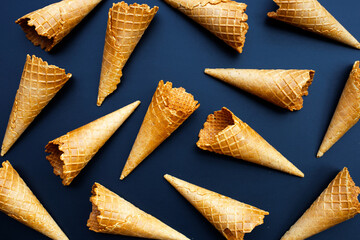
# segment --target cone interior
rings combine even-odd
[[[63,169],[64,165],[64,161],[61,158],[61,156],[64,152],[60,150],[60,143],[57,143],[51,142],[47,144],[45,148],[47,149],[44,151],[51,154],[45,157],[50,163],[54,169],[54,174],[60,176],[61,179],[64,179]]]

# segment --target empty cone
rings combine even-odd
[[[54,240],[68,240],[67,236],[62,231],[32,192],[23,180],[9,162],[5,161],[0,169],[0,210],[14,219],[28,226]]]
[[[183,123],[200,105],[191,94],[186,92],[184,88],[172,88],[172,83],[168,81],[165,85],[161,79],[154,94],[136,139],[121,175],[120,179],[124,179],[134,169],[153,151]]]
[[[157,6],[151,8],[145,4],[140,5],[136,3],[129,5],[124,2],[113,4],[108,13],[108,19],[103,56],[101,73],[98,94],[97,105],[100,106],[106,97],[114,91],[115,91],[122,75],[122,70],[133,51],[158,10]]]
[[[176,9],[177,9],[198,23],[240,53],[242,52],[248,27],[247,21],[248,17],[245,13],[247,5],[243,3],[239,3],[231,0],[163,0]]]
[[[35,118],[63,86],[69,79],[72,75],[70,73],[66,74],[65,70],[53,65],[50,65],[45,61],[33,55],[31,58],[28,54],[23,71],[19,87],[15,99],[2,145],[1,156],[3,156],[11,147]]]
[[[230,156],[278,170],[300,177],[304,177],[304,174],[282,155],[256,132],[249,126],[238,118],[227,108],[223,107],[222,109],[209,115],[206,122],[204,124],[204,128],[200,130],[198,143],[196,143],[199,148],[209,151]]]
[[[302,96],[308,95],[308,88],[312,83],[315,71],[311,70],[268,70],[246,69],[205,69],[205,73],[221,80],[270,102],[283,108],[285,108],[291,111],[296,110],[300,110],[303,106],[303,100]]]
[[[65,0],[49,5],[43,8],[27,14],[16,21],[21,27],[25,33],[27,38],[36,46],[40,45],[40,47],[46,51],[49,51],[65,37],[101,0]]]
[[[360,44],[338,21],[316,0],[273,0],[280,8],[275,12],[269,12],[268,17],[276,19],[287,23],[311,32],[313,32],[342,43],[346,44],[355,48],[360,49]]]
[[[270,213],[230,198],[181,180],[169,175],[164,175],[165,179],[185,198],[228,240],[242,240],[245,233],[249,233],[257,226],[263,224],[264,217]]]
[[[56,139],[51,141],[45,146],[46,152],[51,153],[46,157],[54,169],[54,174],[59,175],[62,180],[63,185],[69,185],[73,180],[87,164],[98,151],[140,104],[139,100],[120,109],[98,119],[88,124],[74,130]]]
[[[336,109],[326,133],[319,150],[316,157],[321,157],[327,151],[352,127],[357,123],[360,117],[360,74],[359,61],[356,61],[351,72],[344,89]]]
[[[360,190],[353,181],[346,167],[334,178],[334,179],[311,206],[286,233],[280,240],[303,240],[349,219],[360,213],[360,204],[357,197],[360,192]]]
[[[90,230],[101,233],[115,234],[143,238],[165,240],[190,240],[180,233],[173,229],[154,217],[144,212],[135,206],[119,196],[98,183],[94,183],[92,190],[92,197],[89,199],[92,203],[92,211],[88,220],[87,225]]]

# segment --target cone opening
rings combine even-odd
[[[305,83],[301,89],[301,94],[293,103],[292,109],[290,109],[291,111],[294,110],[300,110],[303,106],[303,96],[307,96],[308,94],[308,89],[311,84],[312,84],[315,73],[315,71],[311,70],[309,72],[309,77],[307,81]]]
[[[58,143],[54,141],[50,142],[46,145],[45,150],[46,153],[50,153],[50,155],[46,156],[46,158],[54,169],[54,173],[55,175],[60,176],[61,179],[64,179],[64,162],[61,158],[62,154],[64,154],[64,152],[60,150],[60,143]]]
[[[101,212],[98,207],[96,203],[95,198],[99,197],[99,195],[97,189],[98,188],[100,184],[96,183],[93,184],[92,191],[91,190],[92,196],[90,197],[90,201],[92,204],[92,211],[87,222],[87,226],[88,226],[90,230],[97,232],[103,231],[105,229],[99,224],[98,217],[102,216],[101,215]]]
[[[40,35],[36,30],[36,26],[32,25],[29,24],[30,18],[22,18],[16,21],[16,23],[20,25],[20,26],[25,33],[27,38],[36,46],[40,45],[41,48],[46,50],[47,51],[51,50],[54,44],[54,38],[49,38],[45,36]]]

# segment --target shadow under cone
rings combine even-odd
[[[316,0],[273,0],[280,8],[275,12],[269,12],[267,17],[273,18],[303,29],[326,37],[345,44],[351,46],[355,48],[360,49],[360,44],[338,21]]]
[[[360,204],[357,197],[360,192],[360,190],[353,181],[349,173],[347,168],[344,168],[333,180],[315,201],[311,206],[286,233],[280,240],[303,240],[334,226],[342,222],[352,218],[360,212]]]
[[[127,201],[98,183],[94,183],[92,190],[92,195],[90,199],[92,206],[92,211],[88,220],[87,225],[90,230],[101,233],[115,234],[136,237],[164,240],[190,240],[180,233],[173,229],[154,217],[144,212]]]
[[[205,69],[205,73],[216,78],[259,97],[276,105],[291,111],[296,110],[300,110],[303,106],[303,100],[302,96],[308,96],[308,89],[312,82],[314,77],[315,71],[311,70],[268,70],[246,69]]]
[[[134,144],[128,158],[121,175],[120,179],[124,179],[129,174],[152,152],[167,138],[197,109],[200,105],[191,94],[186,92],[184,88],[172,88],[172,83],[168,81],[165,85],[161,79],[154,94]]]
[[[46,158],[54,168],[54,173],[64,180],[62,181],[63,185],[69,185],[73,180],[87,164],[98,151],[140,104],[140,100],[135,102],[85,125],[70,132],[48,143],[45,148],[47,153],[51,153]]]
[[[163,0],[176,9],[177,9],[189,17],[212,33],[240,53],[242,52],[245,41],[245,36],[249,28],[247,23],[248,17],[245,13],[247,5],[243,3],[239,3],[231,0]]]
[[[206,122],[204,124],[204,128],[200,130],[198,143],[196,143],[199,148],[209,151],[230,156],[281,171],[300,177],[304,177],[304,174],[282,155],[255,131],[249,126],[234,115],[231,111],[224,107],[222,109],[209,115]]]
[[[69,79],[72,75],[70,73],[66,74],[65,70],[53,65],[50,65],[45,61],[33,55],[31,58],[28,54],[23,71],[19,87],[16,95],[6,131],[2,145],[1,156],[3,156],[11,147],[31,123],[34,119],[63,86]]]
[[[68,240],[67,236],[63,232],[32,192],[16,171],[8,161],[4,161],[0,170],[0,210],[9,216],[16,220],[54,240]]]
[[[263,218],[270,213],[230,198],[181,180],[169,175],[164,175],[165,179],[185,198],[228,240],[242,240],[245,233],[249,233],[257,226],[263,224]]]
[[[67,35],[101,0],[65,0],[49,5],[43,8],[27,14],[16,21],[21,27],[25,33],[27,38],[36,46],[40,45],[40,47],[46,51],[49,51]]]

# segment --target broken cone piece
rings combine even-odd
[[[303,106],[303,96],[308,96],[308,89],[312,82],[314,77],[315,71],[311,70],[268,70],[246,69],[205,69],[205,73],[259,97],[274,104],[291,111],[296,110],[300,110]]]
[[[345,221],[352,218],[360,212],[360,204],[357,198],[360,192],[360,188],[356,186],[351,177],[347,168],[345,167],[333,180],[328,186],[314,202],[311,206],[286,233],[280,240],[303,240]]]
[[[249,233],[257,226],[263,224],[264,215],[269,215],[269,213],[260,209],[219,194],[184,181],[167,174],[164,177],[173,187],[197,209],[227,240],[242,240],[245,233]]]
[[[21,27],[25,33],[27,38],[36,46],[40,45],[40,47],[46,51],[49,51],[67,35],[101,0],[65,0],[49,5],[43,8],[27,14],[16,21]]]
[[[28,54],[27,56],[19,87],[17,91],[13,106],[2,145],[1,152],[2,157],[11,147],[31,123],[34,119],[57,93],[69,79],[72,75],[70,73],[66,74],[65,70],[53,65],[50,65],[45,61],[33,55],[31,58]]]
[[[0,170],[0,210],[16,220],[54,240],[68,240],[67,236],[63,232],[50,215],[35,196],[17,172],[8,161],[4,161]]]
[[[108,13],[108,19],[103,56],[100,80],[98,92],[97,105],[100,106],[106,97],[114,91],[115,91],[122,75],[122,70],[133,51],[158,10],[157,6],[151,8],[145,4],[140,5],[136,3],[129,5],[124,2],[113,4]]]
[[[123,123],[133,112],[141,102],[137,101],[122,108],[85,125],[70,132],[48,143],[45,148],[47,153],[51,153],[46,158],[54,168],[54,174],[59,175],[62,180],[63,185],[69,185],[73,180],[87,164],[98,151]]]
[[[200,105],[194,98],[192,94],[186,92],[184,88],[173,88],[171,82],[167,82],[165,85],[161,79],[154,94],[136,139],[123,170],[120,179],[124,179],[129,174],[152,152],[167,138],[197,109]]]
[[[92,211],[88,220],[87,225],[89,229],[95,232],[128,236],[164,240],[190,240],[180,233],[173,229],[154,217],[144,212],[135,206],[98,183],[94,183],[92,190],[92,195],[90,199],[92,206]]]
[[[329,126],[322,142],[319,150],[316,157],[321,157],[327,151],[351,128],[359,121],[360,117],[360,74],[359,61],[356,61],[350,74],[339,101]]]
[[[318,34],[342,43],[346,44],[355,48],[360,49],[360,44],[338,21],[316,0],[273,0],[280,8],[275,12],[269,12],[268,17],[276,19],[311,32]]]
[[[198,142],[195,144],[201,149],[230,156],[281,171],[300,177],[304,177],[304,174],[289,161],[248,125],[235,116],[229,109],[223,107],[222,109],[209,115],[206,122],[204,124],[204,128],[200,130]]]
[[[245,41],[245,36],[249,27],[247,23],[248,17],[245,13],[247,5],[243,3],[239,3],[231,0],[163,0],[176,9],[177,9],[189,17],[212,33],[240,53],[242,52]]]

